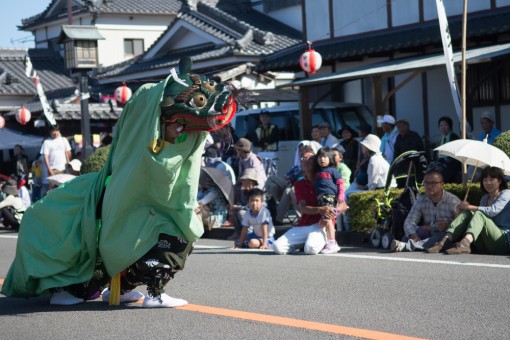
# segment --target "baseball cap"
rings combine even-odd
[[[396,123],[395,118],[392,116],[388,114],[385,114],[382,118],[378,119],[378,123],[382,124],[385,123],[393,125],[397,124]]]
[[[481,114],[480,119],[487,119],[491,121],[491,122],[495,122],[495,119],[493,114],[492,113],[488,111],[485,111]]]

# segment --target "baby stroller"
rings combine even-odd
[[[370,233],[370,241],[373,247],[378,247],[382,246],[385,249],[389,249],[391,242],[395,239],[401,240],[404,235],[403,225],[408,214],[417,197],[419,190],[417,185],[423,181],[424,174],[427,168],[427,162],[424,151],[407,151],[395,159],[390,167],[385,187],[383,200],[376,199],[377,205],[376,217],[377,221],[377,227]],[[406,179],[404,189],[400,196],[396,199],[390,197],[390,186],[393,176],[397,179]]]

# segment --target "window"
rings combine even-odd
[[[143,39],[124,39],[124,54],[126,58],[130,58],[141,54],[144,52],[144,44]]]
[[[300,5],[302,1],[300,0],[263,0],[263,8],[265,13],[266,13],[282,9],[293,6]]]

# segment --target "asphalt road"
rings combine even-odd
[[[142,309],[140,302],[111,307],[99,300],[73,306],[50,306],[48,296],[29,299],[6,298],[0,295],[0,339],[7,339],[284,339],[348,339],[355,338],[396,339],[400,337],[442,339],[510,339],[510,260],[508,256],[426,254],[422,253],[387,253],[377,249],[358,247],[345,247],[336,255],[306,256],[302,254],[279,256],[267,251],[231,250],[229,241],[203,239],[198,242],[183,271],[167,286],[167,294],[189,300],[190,305],[182,309]],[[4,279],[15,252],[16,233],[0,232],[0,280]],[[139,287],[140,292],[145,292],[145,287]]]

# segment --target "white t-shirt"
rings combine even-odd
[[[265,207],[262,208],[257,215],[253,215],[250,208],[244,215],[242,219],[241,225],[244,227],[248,227],[252,226],[255,234],[259,237],[263,237],[262,226],[264,224],[268,224],[268,237],[275,235],[275,230],[269,210]]]
[[[48,139],[44,141],[40,153],[48,156],[48,160],[50,168],[55,170],[64,171],[67,161],[66,152],[71,150],[70,144],[66,138],[62,137],[58,137],[54,139]]]

